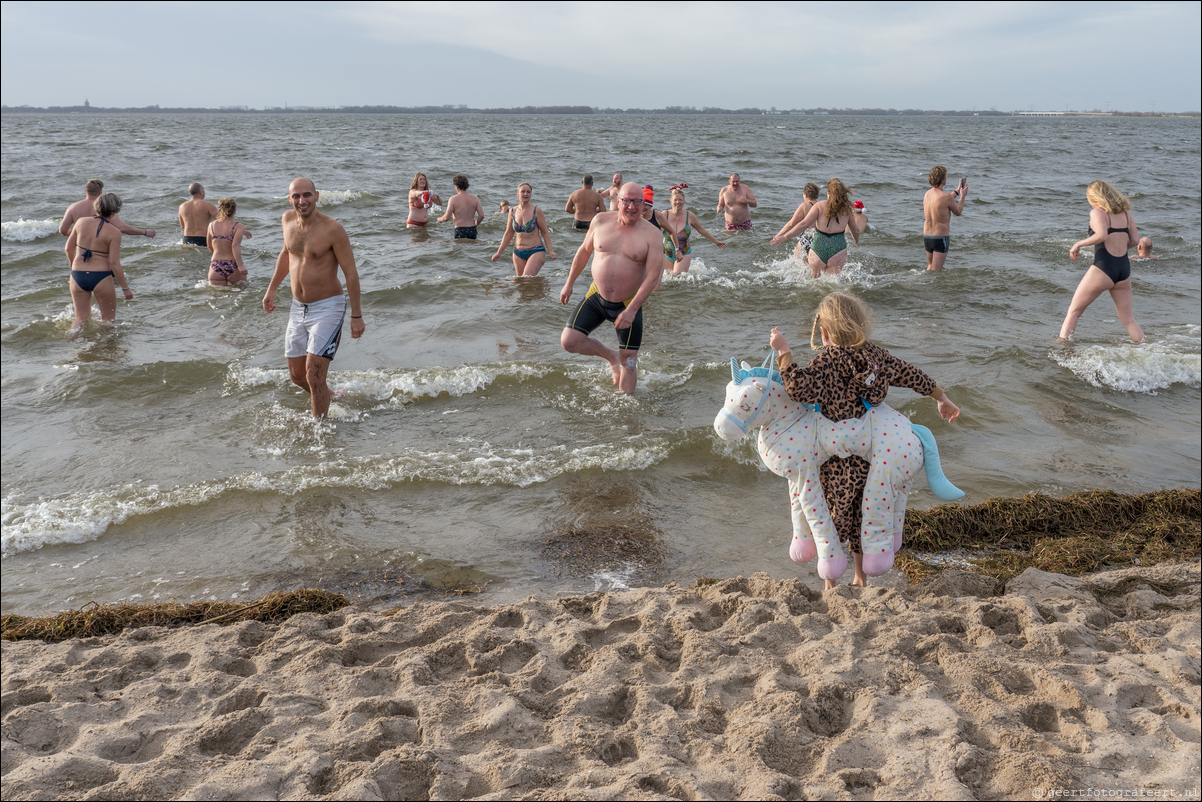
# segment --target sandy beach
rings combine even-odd
[[[1147,789],[1196,798],[1200,766],[1199,563],[1110,570],[1080,579],[1030,569],[1001,587],[992,578],[953,569],[908,590],[842,587],[823,593],[758,574],[690,588],[676,586],[493,606],[423,602],[386,614],[353,610],[299,615],[282,622],[128,630],[118,635],[48,644],[38,641],[3,642],[3,798],[362,799],[644,798],[711,799],[1036,798],[1056,789]]]

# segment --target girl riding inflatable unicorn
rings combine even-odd
[[[742,437],[753,424],[760,426],[759,450],[770,470],[789,478],[795,532],[790,554],[798,563],[819,557],[819,573],[830,590],[847,567],[843,547],[852,552],[855,565],[854,585],[866,586],[868,576],[879,576],[891,568],[900,538],[910,480],[924,464],[933,493],[949,501],[964,495],[942,476],[933,438],[925,427],[910,424],[909,420],[883,403],[890,386],[903,386],[936,400],[941,417],[953,422],[961,411],[925,373],[867,340],[870,309],[855,297],[833,292],[820,303],[812,328],[811,348],[822,351],[804,368],[793,361],[786,338],[774,327],[769,342],[778,355],[779,373],[769,368],[735,370],[726,405],[715,421],[715,430],[727,440]],[[814,342],[820,334],[822,347]]]

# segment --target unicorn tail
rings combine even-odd
[[[935,439],[929,428],[916,424],[912,424],[912,428],[921,443],[923,449],[924,465],[929,486],[934,495],[942,500],[953,501],[961,498],[966,494],[950,482],[944,474],[940,464],[940,460]]]

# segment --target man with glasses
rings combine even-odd
[[[572,295],[573,285],[596,249],[597,255],[592,267],[593,280],[586,294],[572,313],[561,335],[561,345],[568,352],[601,357],[609,363],[613,374],[613,383],[624,393],[634,393],[637,381],[637,359],[642,337],[642,305],[659,284],[663,260],[661,231],[642,218],[644,200],[641,188],[633,182],[621,185],[616,200],[617,210],[598,214],[573,260],[569,275],[560,294],[561,303],[567,305]],[[605,321],[613,321],[620,347],[615,351],[589,335]]]

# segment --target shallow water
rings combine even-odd
[[[1093,488],[1139,491],[1199,483],[1202,188],[1198,120],[412,116],[9,116],[2,118],[2,606],[5,612],[30,612],[116,599],[229,598],[389,568],[433,585],[481,586],[492,600],[763,571],[814,578],[786,557],[790,530],[785,481],[761,469],[752,442],[721,443],[711,430],[734,356],[759,364],[772,326],[783,326],[800,355],[815,304],[832,289],[852,290],[874,306],[877,342],[932,374],[964,411],[954,426],[939,421],[934,404],[897,389],[889,402],[936,433],[947,475],[968,494],[963,504],[1034,491],[1058,494]],[[604,184],[614,170],[659,188],[687,180],[690,206],[713,232],[722,227],[713,205],[728,172],[737,170],[759,198],[756,232],[728,235],[725,252],[697,237],[692,274],[668,279],[648,303],[638,394],[616,396],[601,361],[565,354],[557,344],[567,311],[556,299],[580,236],[561,207],[585,170]],[[282,353],[284,314],[265,315],[258,304],[282,241],[278,223],[289,178],[301,172],[317,180],[324,210],[347,226],[362,276],[367,335],[344,342],[331,371],[331,385],[347,394],[324,424],[310,420],[307,397],[288,384]],[[138,297],[118,306],[118,327],[68,339],[71,312],[58,219],[94,174],[124,198],[123,220],[160,229],[157,239],[125,238],[124,264]],[[1135,309],[1149,342],[1130,345],[1107,296],[1092,305],[1067,348],[1054,339],[1083,267],[1066,257],[1089,221],[1083,186],[1100,176],[1131,196],[1140,232],[1155,239],[1159,260],[1134,262]],[[450,175],[465,171],[489,211],[527,179],[548,218],[558,256],[536,279],[516,281],[507,257],[491,263],[503,217],[490,218],[478,243],[451,242],[450,224],[405,230],[404,190],[418,168],[448,197]],[[800,185],[839,175],[867,205],[871,228],[840,279],[813,280],[787,249],[767,244],[800,200]],[[243,246],[251,285],[235,290],[206,287],[207,252],[181,245],[174,211],[192,179],[207,184],[210,201],[230,194],[255,237]],[[573,526],[586,532],[612,526],[653,529],[667,557],[639,568],[605,550],[591,571],[547,559],[546,538]],[[921,197],[936,161],[972,182],[966,214],[954,222],[947,272],[923,272]],[[911,496],[915,508],[937,503],[923,484]]]

